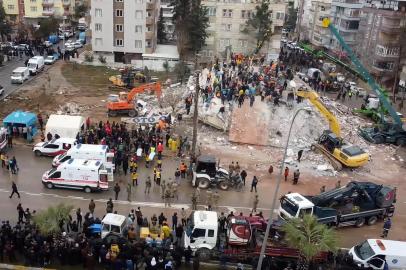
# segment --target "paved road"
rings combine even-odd
[[[90,198],[94,198],[96,203],[96,215],[101,216],[105,213],[106,199],[114,197],[112,190],[104,192],[88,194],[81,191],[58,189],[49,190],[41,184],[42,173],[51,168],[51,159],[46,157],[35,157],[30,147],[24,146],[16,146],[8,152],[9,156],[16,156],[20,169],[18,176],[10,176],[6,170],[0,169],[0,203],[2,207],[2,220],[6,218],[15,221],[17,218],[16,207],[19,202],[26,208],[39,210],[61,202],[69,203],[86,211]],[[119,195],[119,200],[115,202],[114,210],[121,214],[127,215],[130,210],[140,206],[144,214],[149,217],[154,213],[158,214],[162,212],[169,218],[172,214],[183,208],[190,212],[190,195],[193,189],[188,181],[183,180],[179,189],[179,199],[174,201],[171,208],[165,208],[160,195],[160,188],[153,185],[150,196],[144,194],[145,184],[144,180],[147,175],[152,175],[152,169],[147,169],[140,163],[139,168],[139,185],[132,196],[132,202],[128,202],[125,187],[125,183],[129,180],[129,176],[118,176],[115,180],[119,182],[122,190]],[[246,186],[243,192],[238,192],[234,190],[220,191],[219,210],[228,213],[229,211],[242,212],[247,215],[251,210],[254,193],[249,192],[249,186]],[[344,228],[338,230],[342,246],[349,247],[368,238],[374,238],[379,237],[382,227],[382,221],[374,225],[361,228]],[[398,197],[397,208],[392,228],[389,239],[406,240],[404,232],[406,228],[406,184],[402,181],[398,181]],[[329,179],[302,179],[298,186],[293,186],[288,182],[283,182],[281,186],[281,194],[291,191],[307,194],[314,194],[314,187],[320,184],[328,184]],[[267,214],[271,203],[270,193],[275,187],[275,179],[273,175],[269,177],[260,179],[258,194],[260,198],[260,210]],[[174,159],[164,158],[163,169],[163,179],[168,179],[173,176],[174,169],[180,162]],[[12,180],[16,182],[21,192],[21,201],[16,197],[8,199]],[[205,191],[202,191],[200,209],[204,209],[206,200]],[[248,185],[252,176],[249,171]]]

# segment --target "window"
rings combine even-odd
[[[116,12],[116,17],[123,17],[123,10],[121,9],[117,9]]]
[[[246,27],[246,25],[245,24],[241,24],[240,23],[239,28],[240,31],[244,31]]]
[[[276,12],[276,19],[279,20],[284,20],[284,15],[286,15],[282,12]]]
[[[103,41],[102,38],[96,38],[95,41],[95,46],[102,46],[103,45]]]
[[[95,11],[95,17],[102,17],[102,9],[96,8]]]
[[[142,25],[136,25],[135,28],[135,32],[138,33],[142,33]]]
[[[12,5],[8,5],[8,9],[10,10],[14,10],[14,7],[16,6]]]
[[[195,230],[194,228],[192,235],[190,235],[194,238],[205,237],[206,230],[205,229],[201,229],[197,228]]]
[[[239,39],[238,42],[238,44],[240,48],[244,48],[248,47],[248,40],[243,39]]]
[[[214,237],[214,230],[210,230],[209,228],[208,233],[208,237]]]
[[[115,225],[111,225],[111,232],[118,233],[120,233],[120,227]]]
[[[230,9],[223,9],[223,17],[226,17],[231,18],[233,13],[234,12]]]
[[[230,24],[222,24],[222,30],[225,31],[231,31],[232,25]]]
[[[241,13],[241,18],[249,19],[251,16],[251,11],[247,10],[242,10]]]
[[[122,47],[123,45],[123,40],[121,39],[116,39],[115,45],[118,46]]]
[[[241,10],[241,18],[245,18],[246,11],[245,10]]]
[[[49,178],[60,178],[61,176],[61,172],[59,171],[57,171],[53,173]]]
[[[96,23],[95,26],[95,31],[97,32],[101,32],[102,30],[102,24],[100,23]]]
[[[31,12],[37,12],[37,7],[35,6],[31,7],[30,8]]]
[[[370,260],[367,262],[376,268],[374,269],[381,269],[384,263],[384,261],[382,259],[378,258],[374,258]]]
[[[143,14],[141,10],[136,10],[135,14],[135,18],[138,19],[142,19],[143,18]]]
[[[116,2],[123,2],[123,0],[116,0]]]
[[[146,47],[150,48],[151,46],[152,48],[152,44],[151,40],[146,40]]]
[[[135,40],[135,48],[142,48],[142,41],[140,40]]]
[[[123,25],[121,24],[116,24],[116,28],[115,26],[116,32],[123,32]]]
[[[207,15],[210,16],[216,16],[216,7],[207,7]]]

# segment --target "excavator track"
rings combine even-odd
[[[343,166],[342,167],[342,163],[337,160],[334,156],[321,145],[319,144],[313,144],[312,147],[313,150],[317,150],[318,151],[324,155],[328,158],[331,164],[336,171],[341,171]]]

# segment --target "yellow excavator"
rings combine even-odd
[[[296,92],[296,95],[309,100],[312,105],[317,108],[322,115],[328,120],[330,130],[325,130],[318,140],[318,143],[314,144],[313,147],[323,153],[328,158],[335,169],[340,170],[342,169],[342,165],[353,168],[365,165],[369,159],[369,155],[359,147],[352,145],[347,142],[345,142],[341,136],[341,130],[339,122],[332,112],[328,110],[321,100],[317,92],[303,88],[299,88]]]

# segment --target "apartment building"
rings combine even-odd
[[[62,18],[70,16],[74,14],[75,4],[75,0],[25,0],[24,2],[25,16],[23,16],[27,19],[36,19],[53,16]]]
[[[163,21],[165,29],[164,30],[166,34],[167,39],[170,41],[175,39],[175,26],[172,20],[173,20],[173,8],[170,4],[171,1],[169,0],[161,0],[161,3],[160,8],[162,9],[163,17]]]
[[[206,45],[201,52],[203,62],[210,61],[217,57],[221,59],[226,57],[228,51],[236,53],[250,54],[255,48],[255,39],[252,35],[246,34],[242,32],[245,27],[245,23],[255,11],[255,7],[262,2],[258,0],[202,0],[202,4],[207,7],[209,18],[209,26],[208,30],[209,36],[206,40]],[[279,53],[281,35],[281,31],[284,23],[288,3],[284,1],[275,0],[270,2],[270,9],[272,12],[272,26],[273,34],[270,41],[262,47],[262,52],[271,58],[275,58]]]
[[[4,9],[8,20],[15,23],[18,23],[21,17],[20,14],[21,10],[20,1],[18,0],[3,0],[2,3]]]
[[[157,23],[159,16],[160,4],[160,0],[91,0],[91,18],[92,44],[92,50],[96,53],[105,55],[108,62],[113,62],[130,63],[134,60],[140,60],[143,53],[153,53],[157,45]]]
[[[383,8],[379,8],[375,5],[370,4],[361,9],[361,17],[357,50],[360,59],[374,77],[383,84],[392,85],[395,78],[396,74],[400,69],[405,55],[404,50],[401,56],[401,37],[406,34],[403,29],[406,25],[406,2],[399,2],[399,5],[392,8],[387,7]]]
[[[300,40],[308,40],[312,44],[317,47],[326,47],[329,43],[331,35],[328,29],[322,27],[322,20],[327,17],[330,17],[331,5],[331,0],[305,0],[301,2],[303,6],[302,13],[299,17],[300,22],[299,23],[300,26],[298,30],[300,36]]]

